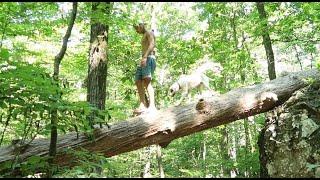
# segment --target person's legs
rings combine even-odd
[[[146,89],[149,96],[149,105],[148,109],[151,110],[156,110],[155,103],[155,101],[154,88],[153,88],[151,80],[152,80],[152,74],[154,73],[156,66],[155,58],[149,57],[148,58],[147,63],[147,67],[145,73],[143,73],[143,82],[144,86]]]
[[[151,81],[152,77],[151,76],[153,73],[155,69],[155,59],[153,58],[148,57],[146,66],[144,67],[138,67],[137,70],[135,80],[136,78],[136,84],[138,91],[140,103],[139,108],[138,108],[135,113],[137,114],[142,113],[146,110],[146,107],[150,112],[156,110],[155,104],[154,91],[153,86],[152,88]],[[145,93],[146,92],[144,88],[146,88],[147,92],[149,96],[149,103],[146,102]],[[146,105],[149,104],[149,107]]]
[[[151,82],[151,78],[149,77],[145,77],[143,80],[144,89],[145,87],[149,96],[149,105],[148,109],[156,109],[155,104],[154,92],[154,88],[152,86]]]
[[[135,78],[135,83],[138,91],[139,99],[139,106],[134,112],[134,114],[139,114],[146,110],[147,106],[146,107],[145,92],[144,85],[142,77],[142,68],[140,67],[138,67],[136,71]]]
[[[140,111],[144,111],[142,110],[146,109],[147,105],[146,107],[145,92],[145,91],[143,83],[143,80],[137,80],[136,83],[137,88],[138,92],[139,98],[140,103],[138,108],[139,110]]]

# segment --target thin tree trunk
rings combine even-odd
[[[235,51],[238,51],[238,41],[236,27],[236,19],[235,12],[232,8],[232,18],[230,18],[230,24],[233,31],[232,34],[233,32],[234,47]]]
[[[255,149],[254,145],[252,143],[252,134],[249,127],[248,121],[253,122],[255,121],[251,120],[252,119],[255,117],[253,116],[244,119],[244,124],[246,144],[246,157],[247,157],[248,151],[248,149],[250,145],[250,152],[253,153]],[[249,55],[251,54],[249,49],[247,45],[245,44],[245,40],[244,31],[242,34],[243,41],[242,39],[242,45]],[[246,172],[249,174],[245,177],[250,177],[251,175],[251,170],[248,171],[246,168]],[[255,133],[256,131],[256,126],[257,125],[253,124],[253,128],[252,132]],[[254,73],[255,78],[259,77],[257,71],[252,72]],[[253,61],[250,63],[254,63]],[[249,143],[249,146],[248,145]]]
[[[142,152],[144,155],[145,164],[143,168],[142,176],[140,177],[144,178],[148,178],[152,177],[151,172],[151,158],[152,150],[151,146],[149,146],[145,148],[145,152]]]
[[[59,67],[67,49],[67,46],[68,40],[71,34],[72,28],[73,28],[76,17],[77,11],[77,2],[73,2],[73,8],[71,14],[70,20],[68,26],[65,36],[63,38],[63,43],[59,53],[55,56],[54,63],[54,69],[53,78],[57,85],[58,87],[59,85],[58,81],[59,71]],[[49,163],[52,163],[52,161],[55,155],[56,155],[57,133],[58,114],[57,109],[53,109],[51,112],[51,135],[49,151],[49,157],[50,155]],[[59,100],[62,96],[58,93],[57,93]],[[47,177],[51,177],[51,172],[49,172]]]
[[[229,145],[228,147],[229,140],[229,136],[228,131],[227,129],[228,125],[223,125],[222,129],[220,131],[221,136],[220,143],[220,155],[222,159],[222,161],[220,167],[220,177],[228,177],[228,172],[230,172],[230,168],[226,165],[224,165],[229,163],[225,163],[230,161],[230,158],[228,154],[229,150]],[[228,83],[226,82],[227,78],[225,76],[224,79],[224,84],[227,89],[229,89],[230,88]]]
[[[2,144],[4,137],[4,135],[6,131],[12,116],[12,112],[14,108],[10,105],[12,104],[9,104],[9,108],[8,112],[9,112],[7,116],[7,118],[5,124],[4,130],[3,130],[0,142],[0,146]]]
[[[208,176],[207,175],[207,166],[206,162],[207,150],[206,142],[207,138],[207,134],[205,133],[204,133],[203,148],[202,156],[203,158],[202,169],[203,167],[204,177]]]
[[[239,138],[241,138],[241,134],[239,133],[235,133],[239,127],[240,129],[239,125],[235,124],[233,124],[231,128],[234,129],[233,134],[232,132],[233,136],[231,137],[232,141],[232,144],[229,151],[230,151],[230,160],[234,162],[232,163],[235,164],[237,163],[237,152],[239,145],[238,146]],[[240,50],[238,47],[237,27],[236,22],[236,13],[232,7],[232,17],[230,22],[232,30],[234,43],[234,52],[237,54]],[[243,85],[245,82],[245,75],[244,70],[246,65],[241,58],[239,62],[240,64],[240,68],[239,70],[240,74],[240,78]],[[232,168],[230,172],[230,177],[233,178],[237,176],[237,166],[236,166]],[[245,117],[243,121],[247,121]]]
[[[157,156],[158,166],[159,170],[160,178],[164,178],[165,176],[163,167],[162,163],[162,159],[161,146],[157,145],[156,144],[157,150],[157,154],[156,152]]]
[[[262,24],[262,30],[263,44],[266,52],[268,64],[268,71],[269,79],[272,80],[276,78],[275,63],[274,58],[274,54],[272,49],[272,45],[268,30],[268,26],[267,21],[268,23],[267,16],[265,10],[264,3],[262,2],[256,2],[256,4],[258,11],[260,20]],[[264,142],[261,140],[264,139],[264,132],[262,131],[261,130],[258,143],[259,145],[259,152],[264,152]],[[260,165],[260,177],[266,177],[265,170],[263,165]],[[264,163],[265,161],[266,160],[262,159],[263,155],[261,153],[260,155],[260,163]]]
[[[249,158],[248,157],[248,150],[250,147],[250,142],[248,136],[249,138],[248,122],[248,118],[244,118],[243,123],[244,128],[245,132],[245,159]],[[245,75],[244,71],[245,67],[245,63],[240,60],[240,64],[241,63],[244,65],[239,67],[241,67],[240,72],[241,72],[240,77],[241,75],[241,80],[242,84],[244,84],[246,79],[245,80]],[[249,53],[250,56],[250,52],[248,52],[249,50],[244,43],[245,41],[244,35],[242,32],[242,44],[241,46],[243,51],[247,50],[246,51]],[[250,171],[248,171],[247,166],[246,166],[244,174],[245,174],[245,177],[249,177],[250,175],[249,176]]]
[[[73,8],[71,14],[70,20],[68,26],[65,36],[63,38],[63,43],[59,53],[55,56],[54,63],[54,75],[55,77],[59,76],[59,67],[62,60],[64,56],[67,49],[67,45],[69,37],[71,36],[71,32],[75,22],[77,11],[77,2],[73,2]]]
[[[256,5],[259,13],[259,17],[262,24],[262,30],[263,44],[265,48],[266,53],[268,62],[268,71],[269,79],[271,80],[276,78],[275,64],[274,55],[272,47],[272,45],[268,30],[267,17],[265,10],[264,3],[265,2],[256,2]]]
[[[255,150],[255,142],[253,140],[253,136],[257,136],[256,135],[258,131],[257,132],[256,122],[255,124],[254,119],[257,117],[255,116],[252,116],[248,117],[248,126],[253,128],[249,128],[248,131],[249,131],[248,134],[250,136],[248,136],[250,144],[250,151],[252,154]]]
[[[313,67],[312,62],[313,64],[314,57],[312,52],[311,51],[311,56],[310,69],[314,68]]]
[[[227,162],[229,161],[228,150],[228,137],[227,126],[225,125],[223,125],[220,132],[222,136],[221,135],[220,144],[220,154],[222,158],[222,160],[220,168],[221,168],[220,173],[220,177],[227,177],[228,173],[229,171],[230,173],[229,167],[225,166],[225,162]]]
[[[89,55],[88,70],[87,100],[89,104],[96,108],[100,110],[105,110],[106,92],[107,68],[107,50],[108,32],[109,26],[99,21],[92,17],[91,22],[90,47]],[[105,13],[107,17],[110,17],[110,2],[92,2],[92,14],[98,14]],[[98,117],[104,120],[104,116],[98,116],[96,112],[92,112],[88,118],[89,124],[92,129],[95,123],[94,119]]]
[[[298,63],[299,61],[299,64],[302,71],[303,69],[302,64],[300,59],[299,56],[298,51],[295,44],[294,47],[295,53]]]
[[[244,48],[245,49],[249,56],[251,56],[251,53],[246,43],[245,42],[245,37],[244,32],[242,32],[242,36],[243,40],[242,44]],[[257,79],[259,76],[257,71],[256,70],[255,68],[253,72],[254,79]],[[253,58],[250,58],[251,60],[251,62],[249,63],[254,64],[255,63]]]
[[[248,151],[248,149],[252,149],[249,147],[251,147],[250,145],[251,143],[249,139],[249,132],[250,134],[249,129],[248,122],[248,118],[245,118],[243,122],[243,124],[245,132],[245,159],[247,159],[249,154]],[[250,170],[249,172],[248,167],[246,164],[245,173],[245,177],[250,177]]]
[[[237,127],[237,126],[238,125],[234,124],[230,127],[231,131],[231,134],[233,134],[233,137],[232,135],[230,139],[231,140],[230,144],[229,153],[229,157],[232,162],[232,164],[235,164],[237,161],[237,152],[238,144],[237,146],[238,139],[239,139],[237,135],[234,135],[235,134],[237,134],[234,132],[238,132]],[[235,178],[237,175],[236,167],[233,166],[230,170],[229,173],[230,171],[230,176],[231,178]]]
[[[9,24],[9,22],[6,22],[3,28],[2,35],[1,36],[0,49],[2,49],[4,39],[7,28],[7,27]]]
[[[10,22],[7,20],[2,28],[2,32],[0,46],[0,51],[2,49],[3,43],[7,29],[8,26]],[[11,12],[11,6],[8,7],[8,12],[7,13]]]

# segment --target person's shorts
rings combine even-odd
[[[153,76],[156,67],[156,63],[155,56],[153,55],[151,55],[147,57],[146,67],[145,65],[145,67],[141,67],[140,65],[138,66],[136,71],[135,78],[136,82],[138,80],[141,80],[146,77],[150,77],[152,80],[152,74]]]

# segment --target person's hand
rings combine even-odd
[[[140,63],[141,68],[142,67],[145,67],[146,65],[147,57],[143,57]]]

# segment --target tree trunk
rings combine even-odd
[[[220,154],[223,162],[221,162],[220,173],[220,177],[228,177],[228,172],[230,172],[229,166],[224,164],[224,163],[229,161],[228,150],[229,150],[228,145],[228,134],[226,125],[224,125],[220,132],[221,133],[220,146]]]
[[[151,160],[152,148],[153,147],[149,146],[147,147],[146,147],[144,152],[142,152],[143,156],[144,166],[142,166],[143,171],[141,173],[141,177],[144,178],[150,178],[152,177],[151,170]]]
[[[320,87],[319,81],[310,86],[295,92],[293,96],[282,105],[270,112],[268,112],[267,123],[264,129],[261,141],[264,141],[264,150],[261,155],[262,157],[266,177],[274,178],[275,177],[300,178],[320,178],[320,145],[319,141],[320,137],[320,99],[319,97]]]
[[[249,158],[248,157],[248,150],[250,147],[249,134],[248,118],[244,118],[243,120],[243,124],[245,132],[245,159]],[[246,63],[241,60],[240,61],[240,68],[241,66],[240,73],[242,85],[243,83],[244,85],[246,78],[244,71]],[[246,50],[249,55],[251,55],[247,47],[246,49],[245,41],[244,32],[242,32],[242,42],[241,46],[243,51],[245,51]],[[244,175],[245,173],[245,177],[250,177],[250,170],[249,172],[248,167],[246,164]]]
[[[234,44],[234,48],[236,52],[237,51],[239,50],[238,47],[238,40],[236,28],[236,17],[235,12],[232,8],[232,18],[230,18],[230,23],[232,30]]]
[[[72,161],[72,156],[64,151],[68,148],[78,149],[83,148],[89,151],[102,153],[108,157],[134,150],[153,144],[160,144],[163,148],[173,140],[196,132],[226,124],[260,113],[266,112],[283,103],[297,90],[308,85],[306,78],[314,78],[316,83],[320,78],[320,74],[316,68],[312,70],[293,73],[265,83],[233,90],[223,95],[203,100],[202,99],[197,103],[193,103],[182,106],[174,107],[159,111],[155,114],[147,114],[131,118],[126,121],[122,121],[112,125],[111,128],[95,129],[94,134],[94,140],[89,140],[86,135],[80,134],[78,139],[76,132],[59,136],[57,146],[58,147],[55,162],[59,165],[76,165]],[[25,147],[20,153],[19,159],[22,161],[33,155],[44,156],[48,155],[48,139],[36,139]],[[15,149],[11,146],[0,147],[0,163],[12,160],[17,149]]]
[[[243,120],[243,124],[245,132],[245,159],[247,159],[249,154],[248,152],[250,148],[251,149],[252,149],[250,145],[251,143],[249,137],[249,133],[250,133],[249,131],[248,118],[245,118],[244,122]],[[248,166],[246,164],[245,171],[245,177],[250,177],[250,170],[248,170]]]
[[[6,34],[8,29],[7,28],[10,23],[10,20],[8,19],[4,22],[2,22],[3,26],[1,28],[2,32],[0,46],[0,50],[2,50],[2,48],[5,37]],[[9,6],[7,10],[7,12],[2,12],[5,14],[9,14],[11,11],[12,13],[11,6]]]
[[[256,5],[258,10],[260,21],[261,21],[262,29],[263,44],[265,49],[268,63],[268,71],[269,79],[272,80],[276,78],[275,64],[274,59],[274,55],[268,29],[268,21],[267,16],[265,11],[264,2],[256,2]],[[262,132],[259,134],[259,142],[258,140],[259,149],[260,153],[264,151],[264,148],[263,141],[260,141],[260,140],[264,138]],[[263,170],[263,165],[261,165],[260,168],[260,176],[262,177],[266,177],[265,170],[264,168]],[[262,158],[262,154],[260,154],[260,158]]]
[[[76,17],[77,11],[77,2],[73,2],[73,8],[71,14],[70,20],[68,26],[65,36],[63,38],[63,43],[59,53],[55,56],[54,63],[54,76],[59,76],[59,67],[62,60],[64,56],[67,49],[67,46],[68,40],[71,35],[72,28],[73,28]]]
[[[207,136],[208,136],[205,132],[204,134],[203,145],[202,160],[202,169],[204,176],[202,177],[207,177],[207,165],[206,161],[207,151],[207,145],[206,147]]]
[[[160,178],[164,178],[165,176],[163,167],[162,163],[162,159],[161,146],[157,145],[156,146],[157,150],[156,155],[158,163],[159,172]]]
[[[263,44],[265,48],[268,62],[268,71],[269,79],[271,80],[276,78],[275,63],[274,59],[274,55],[272,47],[271,41],[268,30],[267,17],[264,6],[264,2],[258,2],[256,3],[259,14],[259,17],[262,24],[262,30]]]
[[[300,66],[301,70],[303,70],[302,63],[299,57],[299,53],[297,49],[296,45],[294,45],[295,54],[298,62]]]
[[[310,65],[310,69],[314,68],[313,67],[313,63],[314,57],[312,52],[311,51],[311,56]]]
[[[259,149],[259,153],[260,169],[260,178],[269,178],[269,177],[266,167],[267,159],[268,157],[266,156],[265,149],[265,139],[264,135],[266,131],[266,127],[264,127],[261,131],[259,135],[257,144],[258,144]]]
[[[107,50],[108,32],[109,26],[100,22],[95,19],[97,18],[92,18],[91,21],[90,47],[89,55],[88,72],[87,97],[87,101],[94,107],[100,110],[105,110],[106,92],[107,68]],[[93,15],[102,13],[106,13],[106,17],[109,17],[110,13],[110,2],[105,3],[103,2],[92,2],[92,11]],[[92,112],[88,118],[90,126],[93,127],[95,123],[94,120],[97,116],[96,112]],[[103,115],[98,118],[104,119]]]
[[[68,26],[65,36],[63,38],[63,43],[59,53],[55,56],[54,63],[54,69],[53,78],[58,86],[59,86],[58,79],[59,74],[60,64],[64,56],[67,49],[67,46],[68,40],[71,34],[72,28],[73,28],[76,17],[77,11],[77,2],[73,2],[73,8],[71,14],[70,20]],[[51,112],[51,135],[49,152],[49,156],[52,158],[56,155],[56,151],[57,137],[58,136],[57,132],[58,114],[57,109],[53,109]],[[61,97],[60,93],[58,91],[56,95],[56,97],[57,95],[59,100]],[[52,162],[52,159],[49,159],[49,162]],[[48,173],[49,177],[51,176],[50,173]]]
[[[238,173],[237,174],[236,166],[233,165],[237,163],[237,159],[238,141],[238,137],[239,135],[235,133],[235,132],[239,131],[236,129],[238,128],[236,124],[233,124],[231,127],[230,125],[231,133],[229,133],[234,135],[229,137],[230,140],[229,145],[230,146],[229,151],[229,160],[232,164],[232,166],[229,172],[229,177],[234,178],[236,177]]]
[[[229,150],[229,146],[228,144],[229,140],[228,127],[229,125],[226,124],[225,126],[224,124],[220,130],[220,132],[221,136],[219,146],[220,144],[220,155],[222,160],[220,164],[220,177],[228,177],[230,170],[229,166],[230,158],[228,154]],[[230,85],[231,84],[227,83],[227,78],[228,77],[224,76],[224,84],[226,88],[226,89],[230,89]]]

